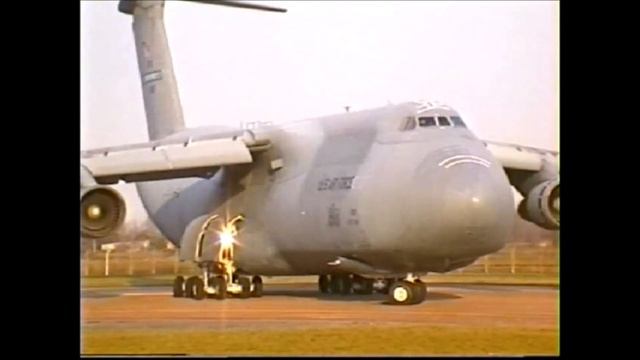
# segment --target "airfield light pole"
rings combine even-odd
[[[133,274],[133,266],[132,255],[132,251],[130,247],[128,250],[128,272],[129,276],[132,276]]]
[[[510,270],[511,274],[515,274],[515,264],[516,246],[514,245],[512,245],[510,251]]]
[[[84,260],[83,273],[86,278],[89,274],[89,259],[90,259],[89,255],[89,251],[85,251],[84,258]]]
[[[106,251],[105,256],[105,276],[109,276],[109,261],[111,250],[112,252],[115,248],[115,245],[113,244],[104,244],[106,245],[102,245],[101,248],[102,250]]]
[[[152,268],[152,275],[156,275],[156,261],[155,252],[153,248],[151,248],[151,252]]]
[[[112,250],[107,250],[105,257],[105,276],[109,277],[109,264],[110,254]]]

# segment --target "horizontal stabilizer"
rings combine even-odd
[[[276,12],[287,12],[287,10],[282,8],[275,7],[263,5],[259,5],[254,3],[249,3],[238,1],[232,1],[218,0],[220,1],[212,0],[185,0],[187,1],[203,3],[213,5],[220,5],[224,6],[241,8],[257,10]]]
[[[184,0],[182,1],[194,2],[212,5],[217,5],[231,7],[266,11],[275,12],[287,12],[286,9],[264,5],[250,3],[238,1],[222,0]],[[145,1],[141,0],[120,0],[118,6],[118,10],[123,13],[130,15],[134,15],[135,7],[141,3]]]

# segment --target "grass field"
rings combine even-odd
[[[184,354],[207,355],[322,355],[326,354],[335,355],[454,355],[555,355],[559,354],[558,334],[556,330],[542,329],[525,329],[508,327],[487,329],[483,328],[433,327],[416,326],[387,327],[369,327],[329,328],[322,329],[260,331],[211,331],[203,330],[191,331],[169,330],[126,330],[120,331],[93,329],[83,329],[83,354]]]

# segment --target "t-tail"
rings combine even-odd
[[[164,9],[164,0],[120,0],[118,7],[119,11],[133,17],[133,29],[144,102],[149,137],[150,141],[160,139],[186,128],[185,124],[170,52],[163,19]],[[233,1],[185,0],[194,2],[276,12],[286,12],[285,9]]]

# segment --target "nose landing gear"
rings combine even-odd
[[[427,291],[426,285],[419,279],[410,274],[408,274],[406,278],[395,282],[390,286],[388,294],[389,303],[397,305],[401,305],[418,304],[424,301],[426,297]]]
[[[206,297],[212,297],[220,300],[224,299],[230,295],[234,295],[240,298],[262,297],[262,280],[260,276],[247,277],[239,274],[234,264],[233,252],[234,248],[234,239],[237,234],[236,223],[244,220],[242,215],[237,216],[222,227],[222,232],[218,233],[220,239],[218,252],[216,261],[198,261],[201,257],[203,240],[211,223],[219,218],[213,214],[203,225],[199,234],[195,258],[202,271],[202,276],[192,276],[185,281],[183,277],[179,276],[174,280],[173,293],[174,297],[185,297],[200,300]]]

